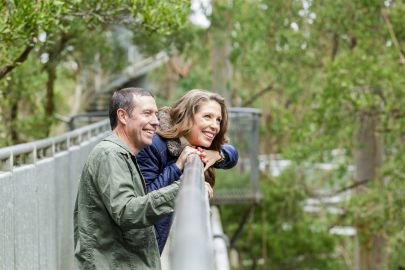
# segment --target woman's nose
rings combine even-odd
[[[211,121],[211,122],[210,126],[214,128],[218,131],[220,130],[220,123],[218,121],[215,120]]]

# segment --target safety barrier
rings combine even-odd
[[[106,120],[72,131],[56,137],[0,149],[0,222],[0,269],[32,269],[36,270],[51,269],[74,269],[73,254],[73,210],[79,176],[83,165],[89,153],[98,141],[106,135],[106,131],[110,130],[109,121]]]
[[[74,269],[73,240],[73,211],[79,177],[83,166],[91,150],[106,134],[110,129],[109,120],[99,122],[56,137],[0,149],[0,258],[0,269]],[[175,219],[170,237],[169,260],[170,269],[174,270],[193,269],[197,270],[220,269],[228,269],[226,245],[222,236],[222,229],[213,224],[220,222],[218,213],[214,211],[212,220],[203,178],[203,164],[196,155],[189,155],[182,178],[182,186],[176,202]],[[213,254],[218,251],[222,254]]]

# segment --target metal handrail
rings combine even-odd
[[[9,172],[13,170],[13,168],[25,165],[34,164],[39,160],[44,158],[51,157],[60,152],[69,150],[70,147],[76,146],[86,141],[88,141],[98,136],[103,136],[103,133],[110,130],[110,124],[108,119],[102,121],[68,132],[58,136],[36,141],[3,148],[0,149],[0,172]]]
[[[244,114],[242,115],[248,114],[261,116],[261,111],[260,109],[245,107],[229,107],[228,110],[229,114],[233,115]]]
[[[212,206],[211,209],[212,214],[211,221],[214,242],[215,264],[215,270],[230,270],[230,265],[228,255],[228,250],[229,242],[228,238],[224,233],[222,227],[220,215],[219,210],[217,206]]]
[[[215,269],[214,260],[214,256],[213,239],[210,224],[210,213],[207,193],[204,182],[203,165],[200,158],[196,155],[192,154],[187,159],[182,178],[182,185],[177,198],[175,206],[175,218],[171,232],[170,251],[170,270],[206,270]]]

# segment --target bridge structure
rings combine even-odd
[[[105,119],[101,121],[73,130],[59,136],[0,149],[0,269],[75,269],[73,239],[73,212],[80,173],[89,153],[96,144],[110,132],[109,120]],[[229,113],[233,126],[231,134],[234,138],[233,144],[238,148],[241,160],[250,159],[249,168],[250,180],[236,191],[220,190],[214,200],[208,201],[204,185],[203,165],[195,155],[188,158],[182,178],[182,185],[176,202],[174,223],[171,230],[169,242],[162,256],[162,265],[165,270],[198,269],[209,269],[226,270],[230,269],[227,250],[229,244],[223,234],[218,207],[235,202],[256,205],[260,199],[260,191],[258,187],[258,141],[260,112],[253,109],[232,108]],[[249,215],[245,215],[238,229],[239,234]],[[246,166],[235,168],[246,173]],[[234,234],[233,241],[238,236]]]

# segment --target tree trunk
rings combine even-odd
[[[336,33],[333,34],[332,42],[331,59],[333,61],[335,60],[337,53],[339,45],[339,35]]]
[[[1,115],[0,120],[3,120],[4,122],[2,126],[2,132],[0,132],[0,136],[4,136],[5,141],[6,145],[13,145],[19,143],[20,139],[17,129],[18,107],[18,100],[12,90],[14,85],[13,75],[11,75],[10,80],[6,86],[3,93],[4,101],[6,101],[2,106],[0,110]]]
[[[45,119],[46,125],[44,126],[45,130],[44,131],[46,136],[48,137],[50,133],[52,123],[53,115],[55,111],[54,98],[54,85],[56,78],[56,63],[55,63],[50,62],[46,67],[46,71],[48,76],[48,78],[46,86],[46,94],[45,115]]]
[[[264,261],[264,265],[267,266],[268,264],[268,252],[267,245],[269,240],[268,237],[267,233],[268,225],[267,214],[266,216],[267,211],[266,210],[262,210],[261,216],[262,222],[262,257]]]
[[[18,110],[18,101],[16,100],[12,100],[10,118],[10,129],[11,141],[12,145],[14,145],[20,143],[20,140],[18,132],[16,126],[17,126]]]
[[[376,177],[377,171],[381,166],[383,158],[382,143],[376,132],[378,121],[378,117],[376,113],[372,111],[363,111],[358,114],[358,129],[355,140],[355,159],[356,169],[355,182],[376,181]],[[381,234],[378,234],[373,236],[369,239],[360,243],[359,260],[360,258],[359,266],[361,270],[378,270],[385,269],[386,260],[385,259],[385,241]],[[357,189],[357,193],[367,192],[367,186],[363,185],[359,185]],[[358,232],[361,237],[362,232],[362,228],[358,228]]]
[[[183,70],[184,64],[180,58],[179,56],[173,55],[169,60],[165,68],[165,83],[164,90],[165,90],[162,96],[165,100],[172,100],[175,96],[175,92],[177,85],[178,80],[182,77],[183,77],[188,74],[183,74]],[[188,71],[185,72],[188,73]]]
[[[212,91],[221,94],[225,99],[228,105],[230,105],[232,96],[231,94],[232,90],[232,86],[231,82],[232,76],[232,66],[229,57],[231,52],[230,33],[230,15],[227,11],[221,24],[223,25],[213,25],[209,33],[209,37],[211,48],[211,57],[212,79]],[[213,5],[213,10],[215,7]]]
[[[53,120],[53,116],[55,112],[54,95],[54,87],[56,79],[56,72],[58,63],[60,59],[60,54],[64,49],[67,43],[71,37],[71,35],[65,33],[61,33],[59,41],[49,51],[49,60],[45,65],[45,69],[48,76],[46,87],[46,93],[45,116],[45,128],[44,132],[46,136],[49,136]]]
[[[94,58],[94,89],[95,93],[97,93],[101,92],[101,89],[103,81],[103,73],[100,58],[100,53],[97,53]]]
[[[18,98],[15,97],[15,93],[12,93],[13,81],[13,76],[12,76],[10,81],[6,88],[5,95],[5,100],[8,100],[9,104],[10,113],[9,113],[5,116],[5,120],[9,122],[6,124],[8,127],[8,131],[7,138],[9,135],[11,145],[14,145],[19,143],[20,141],[20,137],[18,133],[17,127],[18,115]],[[7,112],[7,109],[4,111]]]
[[[226,100],[229,104],[231,96],[230,97],[231,85],[231,66],[230,62],[228,58],[230,52],[230,48],[229,41],[226,34],[222,33],[219,31],[214,30],[214,31],[210,33],[210,37],[212,46],[211,53],[212,79],[212,91],[220,93]]]
[[[81,109],[82,105],[82,101],[85,95],[86,85],[87,81],[89,80],[88,76],[88,72],[87,70],[82,68],[80,64],[78,64],[78,69],[76,73],[76,78],[75,91],[74,95],[71,100],[70,105],[70,115],[75,115],[79,113]]]

